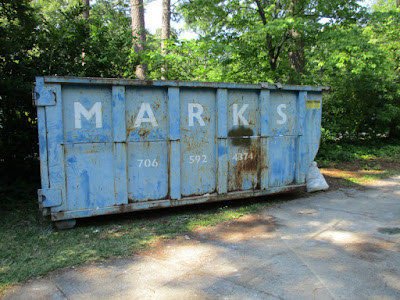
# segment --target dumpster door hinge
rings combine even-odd
[[[62,198],[61,189],[53,188],[49,188],[47,189],[39,189],[38,192],[39,201],[41,205],[43,208],[59,206],[62,204]]]
[[[33,91],[32,100],[33,98],[33,105],[36,106],[52,106],[56,105],[57,100],[56,97],[56,92],[55,88],[46,86],[44,83],[44,79],[37,76],[36,81],[36,85]]]

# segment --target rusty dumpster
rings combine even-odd
[[[205,202],[247,198],[282,192],[305,185],[305,175],[318,150],[321,132],[322,93],[328,87],[300,86],[289,86],[265,83],[253,84],[192,82],[64,77],[37,77],[34,92],[34,103],[37,107],[41,176],[41,187],[38,191],[39,205],[44,215],[50,215],[52,220],[61,228],[74,226],[76,218],[200,203]]]

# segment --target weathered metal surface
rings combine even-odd
[[[323,86],[311,86],[289,85],[283,85],[278,83],[274,84],[268,83],[253,84],[233,83],[196,82],[186,81],[171,81],[165,80],[161,81],[145,80],[127,79],[105,78],[72,77],[57,76],[55,77],[42,77],[45,83],[60,83],[79,84],[102,85],[116,85],[127,86],[131,85],[136,86],[150,86],[173,87],[189,87],[200,88],[204,87],[213,88],[246,89],[258,89],[263,88],[271,90],[280,89],[284,90],[307,91],[329,91],[331,87]]]
[[[102,215],[109,214],[114,214],[163,208],[191,205],[203,203],[207,203],[230,200],[236,200],[240,199],[270,195],[295,190],[305,186],[303,185],[294,185],[275,188],[271,188],[267,191],[262,191],[258,190],[250,191],[234,192],[222,195],[217,194],[189,197],[183,198],[179,200],[161,200],[133,203],[125,205],[101,207],[94,209],[78,210],[53,213],[52,216],[52,220],[56,221]]]
[[[112,213],[149,209],[257,196],[279,192],[304,185],[306,173],[318,150],[321,131],[321,120],[322,92],[328,87],[287,86],[262,83],[257,85],[244,84],[165,81],[145,81],[118,79],[55,77],[38,77],[33,99],[38,107],[38,127],[40,150],[42,188],[39,192],[39,204],[45,214],[50,214],[55,221]]]

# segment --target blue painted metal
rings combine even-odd
[[[47,208],[61,205],[62,201],[61,194],[61,189],[55,189],[57,188],[51,189],[46,189],[39,189],[38,192],[39,200],[41,203],[41,207],[43,208]]]
[[[148,81],[116,79],[64,77],[37,77],[34,100],[38,110],[38,126],[42,187],[39,191],[39,202],[44,214],[48,214],[56,221],[106,214],[259,196],[280,192],[304,185],[306,173],[318,150],[321,131],[322,92],[328,87],[294,86],[263,83],[254,85],[250,84],[191,82],[169,81]]]

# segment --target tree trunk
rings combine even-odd
[[[291,64],[291,66],[297,73],[302,74],[304,71],[305,64],[304,45],[304,40],[297,31],[293,30],[291,32],[292,41],[290,46],[291,50],[289,53],[289,57]]]
[[[290,36],[291,35],[284,31],[281,41],[275,45],[273,44],[273,40],[271,35],[268,32],[266,35],[266,46],[268,53],[270,66],[272,71],[276,71],[276,70],[279,66],[280,53],[284,45]],[[256,0],[257,10],[258,14],[259,14],[264,26],[267,25],[267,20],[265,14],[264,6],[261,4],[260,0]]]
[[[132,31],[134,47],[134,51],[139,54],[144,50],[144,45],[146,41],[146,37],[144,19],[144,9],[143,0],[130,0],[131,11]],[[143,80],[146,76],[146,70],[147,66],[144,64],[140,64],[136,66],[136,77]]]
[[[82,0],[82,4],[84,8],[83,13],[83,17],[85,20],[89,19],[89,18],[90,0]]]
[[[87,34],[89,34],[89,28],[88,24],[89,16],[90,4],[90,0],[82,0],[83,10],[83,19],[86,20]],[[85,66],[85,49],[82,49],[82,55],[81,53],[82,62],[82,66]],[[90,36],[87,36],[87,40],[89,37]]]
[[[162,5],[162,20],[161,41],[161,53],[164,57],[165,56],[169,53],[166,49],[165,41],[169,39],[171,30],[170,29],[170,19],[171,15],[170,6],[170,0],[163,0]],[[162,75],[161,79],[166,79],[167,65],[164,63],[161,69]]]
[[[305,44],[304,39],[296,30],[290,30],[291,39],[289,56],[289,60],[291,64],[292,69],[299,75],[304,74],[305,62],[305,57],[304,48]],[[296,9],[298,5],[298,0],[292,0],[292,4],[291,13],[294,17],[298,12]],[[295,78],[292,78],[291,81],[295,81]]]

